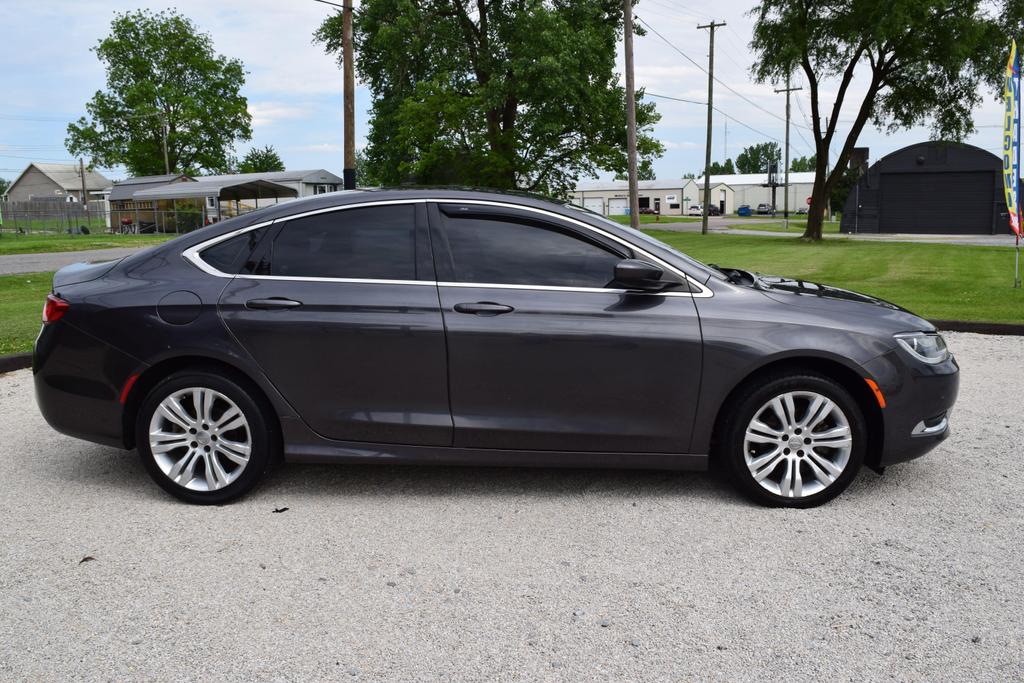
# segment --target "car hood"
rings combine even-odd
[[[898,331],[931,331],[935,329],[932,324],[900,306],[874,296],[832,286],[780,276],[757,274],[754,287],[770,298],[780,303],[799,307],[827,315],[832,314],[852,315],[870,319],[878,323],[885,321],[884,326]]]

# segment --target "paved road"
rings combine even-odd
[[[36,411],[27,370],[0,378],[0,680],[86,680],[607,681],[904,680],[935,681],[1007,681],[1024,679],[1024,442],[1020,437],[1019,394],[1024,378],[1019,338],[949,334],[965,373],[953,436],[928,458],[891,468],[883,478],[866,471],[843,497],[816,511],[781,511],[751,507],[711,474],[288,465],[253,495],[233,506],[201,508],[176,503],[151,484],[135,456],[50,432]]]
[[[51,272],[71,264],[86,261],[92,262],[113,260],[125,257],[145,247],[135,248],[118,248],[34,254],[22,254],[0,255],[0,275],[34,272]]]
[[[825,239],[847,239],[871,241],[929,243],[988,246],[1015,246],[1014,238],[1012,234],[996,235],[928,235],[893,233],[879,234],[862,233],[858,234],[828,234]],[[792,237],[800,234],[795,228],[787,232],[743,229],[742,225],[763,225],[767,222],[774,222],[767,219],[743,218],[728,216],[709,217],[709,230],[717,233],[766,237]],[[683,232],[700,232],[702,225],[698,222],[675,222],[667,221],[643,225],[649,229],[660,229]],[[777,222],[781,223],[782,218],[778,217]]]

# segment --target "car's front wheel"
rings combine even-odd
[[[726,423],[721,446],[731,476],[741,490],[757,502],[771,506],[804,508],[819,505],[839,495],[853,481],[863,462],[867,430],[861,410],[847,390],[830,378],[818,374],[803,373],[796,375],[778,376],[752,386],[739,396]]]
[[[141,406],[136,427],[138,451],[148,472],[158,485],[180,499],[197,504],[220,504],[239,497],[254,487],[272,462],[271,450],[274,446],[270,418],[248,391],[230,378],[208,371],[183,371],[167,377],[151,390]]]

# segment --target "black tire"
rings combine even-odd
[[[730,477],[739,490],[752,500],[763,505],[775,507],[806,508],[814,507],[830,501],[844,491],[856,477],[863,463],[868,433],[865,420],[858,404],[844,387],[826,376],[811,372],[762,377],[742,389],[731,403],[718,442],[716,457],[722,461]],[[801,497],[790,497],[770,491],[757,482],[746,461],[744,450],[746,431],[751,422],[772,399],[790,392],[814,392],[832,401],[846,418],[852,441],[847,459],[841,473],[821,490]],[[800,451],[800,459],[793,459],[795,472],[812,477],[810,455]],[[778,467],[765,479],[785,481],[787,462],[778,459],[772,468]],[[824,447],[821,453],[836,454],[837,450]],[[793,437],[792,430],[780,429],[781,421],[775,428],[787,432],[787,437]],[[765,452],[774,450],[774,446],[768,444],[764,446]],[[779,444],[780,447],[789,445],[789,441]],[[778,488],[782,491],[785,484],[779,483]],[[792,451],[785,450],[786,457]]]
[[[254,387],[242,386],[235,380],[211,370],[186,370],[172,374],[157,384],[147,395],[140,408],[136,424],[136,439],[137,449],[145,467],[155,482],[167,492],[186,502],[205,505],[226,503],[242,496],[254,488],[276,460],[279,440],[276,431],[276,422],[269,407],[262,404]],[[177,392],[194,387],[213,390],[233,402],[244,417],[250,442],[248,461],[233,480],[222,487],[211,490],[194,490],[174,481],[165,473],[150,447],[150,425],[154,415],[163,400]],[[166,459],[183,458],[189,451],[188,445],[167,454]],[[206,462],[198,455],[195,468],[209,482],[205,475]],[[221,458],[224,469],[239,467],[234,462]],[[195,414],[195,403],[182,402],[187,412]],[[218,438],[204,433],[207,440]],[[236,435],[237,431],[224,434]]]

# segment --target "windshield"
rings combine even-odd
[[[634,229],[630,226],[618,223],[596,212],[574,205],[567,205],[567,208],[571,208],[579,211],[610,226],[626,232],[633,238],[647,246],[652,247],[655,252],[666,252],[691,265],[709,276],[722,280],[728,280],[726,276],[719,271],[683,253],[669,245],[641,231]]]

